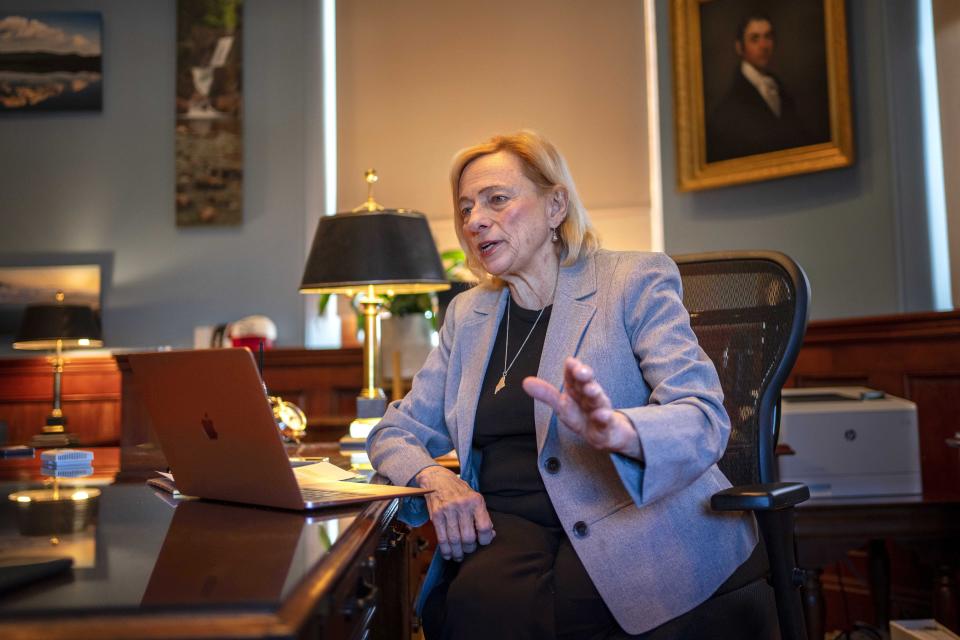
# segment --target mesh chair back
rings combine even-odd
[[[734,486],[776,481],[775,448],[778,434],[780,391],[796,359],[806,327],[809,290],[807,279],[801,268],[786,255],[774,252],[741,251],[694,254],[674,256],[681,274],[684,304],[691,315],[691,324],[701,346],[716,366],[724,394],[724,404],[733,425],[729,442],[719,466]]]

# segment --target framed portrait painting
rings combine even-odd
[[[679,190],[686,191],[719,187],[847,166],[854,160],[844,0],[671,0],[676,128]]]

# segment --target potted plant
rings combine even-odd
[[[454,296],[472,286],[473,275],[465,266],[465,255],[461,249],[453,249],[441,253],[446,275],[451,284],[451,289],[437,293],[436,298],[431,294],[407,294],[388,297],[383,309],[390,314],[382,319],[381,346],[385,363],[395,350],[401,352],[401,373],[404,378],[412,377],[421,366],[435,343],[432,333],[439,330],[447,306]]]
[[[440,253],[451,289],[435,294],[404,294],[384,297],[383,314],[381,318],[381,349],[384,366],[381,370],[385,372],[390,371],[393,351],[401,352],[401,375],[406,378],[412,377],[422,365],[434,344],[433,333],[439,330],[445,310],[454,296],[475,284],[475,278],[466,266],[465,254],[460,248]],[[322,294],[319,299],[319,313],[323,313],[330,298],[330,294]],[[360,314],[357,305],[353,304],[354,309]],[[358,322],[356,326],[362,326],[362,322]]]

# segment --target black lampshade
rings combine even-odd
[[[448,289],[449,285],[426,219],[421,213],[403,210],[384,210],[342,213],[320,219],[304,271],[300,287],[301,293],[357,293],[372,286],[376,295],[387,294],[418,293]]]
[[[27,307],[22,318],[20,327],[13,345],[15,349],[38,350],[55,349],[59,339],[63,348],[90,347],[102,347],[101,327],[99,321],[91,307],[83,305],[55,304],[35,304]]]

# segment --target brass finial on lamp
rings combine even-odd
[[[377,178],[376,172],[370,168],[364,175],[369,188],[367,201],[352,211],[321,218],[310,250],[300,286],[300,293],[324,293],[358,295],[364,318],[364,386],[357,400],[357,418],[349,429],[352,438],[364,438],[384,413],[387,399],[379,384],[379,313],[383,303],[382,295],[434,292],[447,289],[449,285],[426,219],[421,213],[402,209],[385,209],[374,201],[372,190]]]
[[[367,184],[368,193],[366,201],[352,210],[354,212],[366,211],[371,212],[384,210],[383,206],[376,202],[373,196],[373,191],[374,185],[379,179],[377,172],[373,167],[364,171],[364,178]]]
[[[22,350],[54,350],[53,364],[54,368],[53,407],[41,434],[35,435],[31,443],[34,447],[51,447],[68,446],[77,443],[76,436],[65,431],[66,420],[61,407],[61,383],[64,361],[62,353],[64,349],[102,346],[101,328],[92,308],[88,306],[64,304],[64,292],[57,291],[55,304],[33,304],[26,307],[13,347]]]

